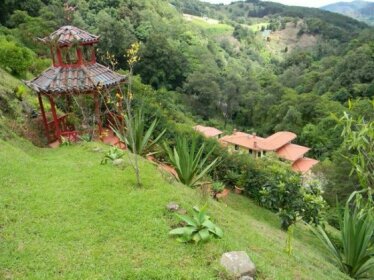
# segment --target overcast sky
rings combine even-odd
[[[302,0],[271,0],[272,2],[276,2],[288,5],[304,6],[311,7],[320,7],[329,4],[337,2],[350,2],[352,1],[344,0],[308,0],[310,1]],[[228,4],[237,0],[201,0],[203,1],[213,3],[221,3]],[[374,2],[374,0],[368,0],[366,1],[373,2]]]

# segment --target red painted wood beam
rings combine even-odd
[[[82,49],[79,47],[77,47],[76,51],[77,49],[77,53],[78,59],[77,65],[81,66],[82,64],[83,66],[83,58]]]
[[[49,95],[49,97],[48,95],[50,101],[52,114],[55,126],[56,132],[56,136],[59,142],[61,143],[62,141],[61,136],[61,132],[60,128],[59,121],[56,111],[55,103],[53,97]]]
[[[47,136],[48,144],[51,141],[49,133],[49,129],[48,122],[46,116],[44,107],[42,97],[40,93],[38,93],[38,98],[41,112],[44,126],[45,130],[46,138]]]
[[[101,136],[102,132],[102,126],[100,110],[99,97],[98,92],[94,92],[94,96],[95,110],[95,114],[97,121],[99,132],[99,137]]]

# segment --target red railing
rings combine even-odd
[[[60,132],[60,136],[64,137],[65,138],[69,141],[74,141],[74,142],[78,140],[78,131],[73,130],[69,129],[68,125],[67,124],[67,113],[63,115],[58,117],[58,123]],[[48,128],[48,132],[49,134],[52,142],[58,139],[57,131],[56,126],[54,120],[47,122]]]

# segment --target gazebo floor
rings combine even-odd
[[[47,145],[51,148],[58,148],[59,147],[61,143],[57,140],[55,141],[50,143]]]
[[[104,128],[102,135],[104,135],[103,136],[101,141],[105,144],[118,147],[125,150],[126,148],[126,147],[114,133],[111,129]],[[50,143],[47,145],[51,148],[57,148],[62,144],[57,140],[55,141]],[[100,139],[95,139],[98,140]]]

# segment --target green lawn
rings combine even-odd
[[[221,23],[211,23],[204,20],[204,19],[195,18],[190,22],[193,24],[197,26],[203,30],[207,36],[213,36],[227,35],[231,35],[234,29],[233,27],[227,24]]]
[[[246,250],[257,265],[259,279],[345,279],[343,275],[325,259],[326,253],[318,246],[316,241],[302,226],[298,226],[294,245],[294,255],[290,257],[284,252],[286,234],[279,230],[279,222],[277,216],[257,206],[246,198],[231,194],[224,204],[209,200],[209,212],[214,220],[224,231],[224,238],[202,245],[182,244],[167,236],[171,226],[177,224],[177,219],[165,210],[165,204],[174,200],[188,210],[202,201],[200,194],[196,191],[175,183],[168,183],[154,165],[142,160],[141,169],[144,185],[143,189],[134,189],[135,178],[131,168],[120,169],[110,165],[100,165],[102,154],[91,150],[99,144],[92,143],[52,149],[39,149],[24,141],[15,139],[15,145],[0,140],[0,279],[226,279],[219,265],[219,259],[222,253],[233,250]]]
[[[251,31],[256,32],[261,31],[262,26],[263,27],[267,28],[267,27],[269,23],[270,22],[263,22],[254,24],[248,26]]]

